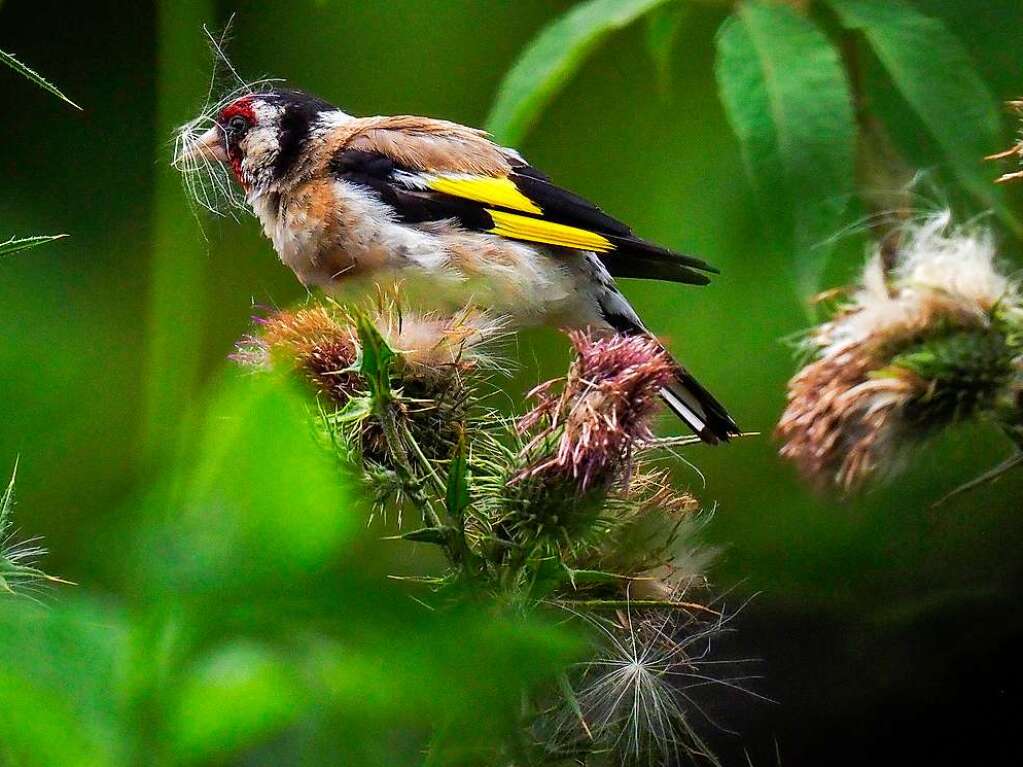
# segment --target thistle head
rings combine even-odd
[[[601,337],[574,330],[570,335],[576,356],[560,392],[555,391],[556,381],[546,383],[530,392],[538,404],[518,422],[520,433],[537,432],[525,449],[541,453],[523,475],[530,476],[551,472],[570,476],[582,491],[611,482],[630,466],[633,450],[636,445],[652,438],[650,423],[658,404],[658,391],[673,380],[676,367],[661,345],[650,337],[617,335]]]
[[[813,359],[789,382],[788,405],[777,428],[782,455],[793,460],[804,474],[819,485],[833,484],[848,491],[871,477],[891,472],[899,466],[907,448],[946,425],[985,414],[994,415],[1018,378],[1023,318],[1018,285],[997,269],[995,244],[989,231],[979,227],[952,227],[947,211],[908,227],[891,264],[879,245],[870,257],[857,288],[831,319],[811,331],[805,344]]]
[[[303,372],[319,392],[343,406],[355,393],[365,389],[355,366],[360,354],[356,319],[351,312],[335,304],[328,303],[272,313],[267,318],[254,318],[255,332],[241,339],[231,358],[242,365],[266,369],[286,363]],[[397,355],[401,384],[427,390],[440,386],[454,374],[467,372],[480,364],[495,365],[488,348],[504,330],[503,319],[469,309],[452,316],[408,313],[392,302],[379,302],[369,313],[370,320],[390,349]]]

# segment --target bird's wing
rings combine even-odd
[[[716,271],[703,261],[674,252],[636,237],[628,227],[585,199],[552,183],[548,177],[530,166],[514,152],[497,146],[481,132],[448,122],[415,117],[369,118],[366,128],[358,131],[333,154],[329,168],[336,177],[371,188],[395,210],[400,219],[411,223],[455,218],[466,228],[518,240],[597,253],[613,275],[705,284],[709,279],[700,271]]]

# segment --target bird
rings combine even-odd
[[[488,303],[520,326],[543,323],[607,334],[651,335],[614,278],[650,279],[704,286],[717,270],[700,259],[681,254],[644,239],[590,201],[558,185],[514,150],[499,145],[484,131],[441,119],[409,115],[356,117],[311,94],[276,85],[229,96],[180,129],[175,165],[184,171],[225,169],[282,261],[305,287],[333,294],[352,278],[390,274],[440,292],[458,284],[485,285]],[[659,392],[665,404],[704,442],[716,445],[742,433],[723,405],[677,361],[675,380]]]

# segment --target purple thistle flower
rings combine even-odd
[[[658,393],[674,376],[674,364],[655,339],[643,336],[616,336],[599,337],[583,331],[571,331],[569,335],[577,355],[559,395],[554,392],[556,381],[550,381],[529,392],[538,404],[519,421],[518,428],[522,433],[541,428],[524,449],[525,455],[532,455],[556,440],[553,452],[538,458],[519,477],[528,477],[551,472],[570,475],[583,492],[611,481],[630,468],[634,444],[653,438],[649,422],[658,405]]]

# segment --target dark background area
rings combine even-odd
[[[993,429],[976,426],[945,436],[923,450],[899,479],[849,501],[812,495],[778,456],[771,435],[795,361],[785,339],[808,325],[807,315],[793,286],[791,264],[765,246],[739,153],[718,101],[712,68],[714,34],[727,9],[698,5],[686,17],[674,51],[670,93],[660,91],[638,25],[613,37],[559,96],[520,149],[532,163],[633,225],[640,234],[711,261],[723,274],[707,289],[630,281],[623,288],[645,319],[756,436],[719,449],[695,448],[685,454],[707,478],[680,466],[677,477],[717,510],[705,536],[723,550],[712,577],[736,606],[755,593],[736,625],[735,656],[763,658],[754,688],[777,703],[724,695],[709,706],[719,723],[743,734],[713,736],[727,764],[775,764],[804,764],[950,760],[1001,763],[1016,753],[1015,730],[1022,709],[1016,670],[1022,630],[1023,472],[933,509],[934,500],[998,462],[1010,448]],[[156,129],[157,30],[149,3],[6,1],[0,9],[0,48],[15,52],[85,107],[79,114],[5,70],[0,73],[5,128],[0,146],[0,236],[68,232],[71,238],[0,262],[0,474],[19,458],[19,527],[47,538],[49,571],[101,591],[126,588],[106,556],[119,546],[128,496],[149,468],[141,453],[155,176],[170,161],[170,140]],[[222,2],[215,28],[237,13],[229,52],[243,77],[280,76],[357,114],[415,112],[481,125],[501,77],[536,31],[571,2],[301,0],[287,3]],[[202,376],[212,379],[247,326],[254,305],[288,305],[305,295],[251,221],[205,220],[206,245],[198,224],[188,227],[187,251],[205,260],[205,288],[175,297],[182,316],[200,318]],[[915,5],[945,20],[964,42],[996,95],[1003,100],[1023,95],[1023,7],[1015,1],[922,0]],[[522,368],[506,388],[517,393],[559,372],[566,357],[564,340],[552,331],[535,331],[516,342]],[[852,234],[829,267],[827,284],[841,284],[863,261],[863,240]],[[922,165],[939,167],[942,159],[922,140],[913,149]],[[205,91],[208,61],[180,62]],[[1019,244],[1004,236],[1006,256],[1019,264]]]

